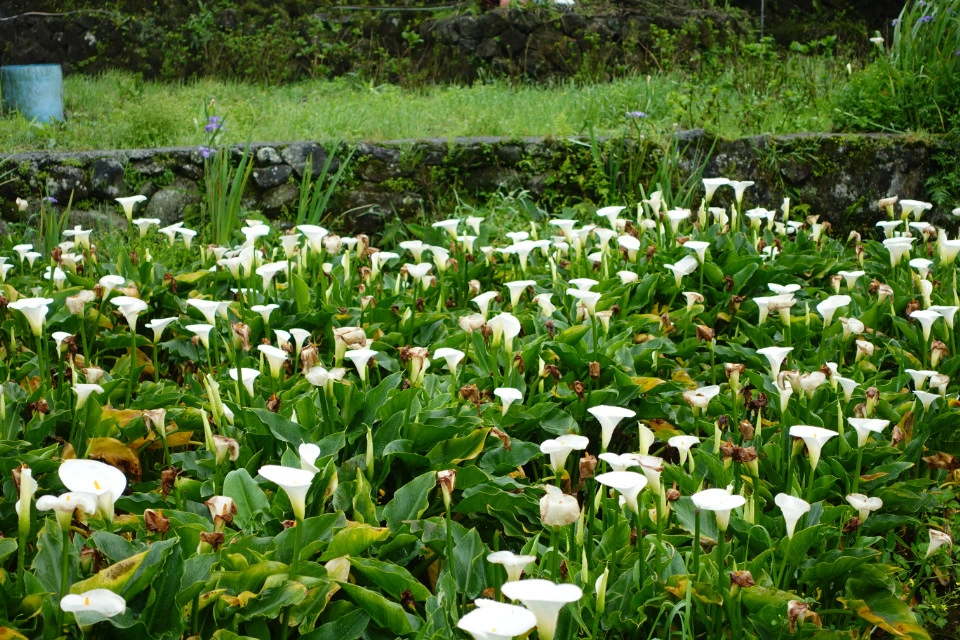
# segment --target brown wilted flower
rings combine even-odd
[[[48,403],[44,398],[40,398],[40,399],[36,401],[29,404],[28,407],[34,415],[39,414],[50,414],[50,408]]]
[[[6,309],[9,304],[9,300],[10,299],[5,296],[0,295],[0,309]]]
[[[678,500],[682,496],[677,488],[677,484],[678,483],[674,482],[672,487],[666,490],[665,495],[667,502],[674,502]]]
[[[661,330],[664,334],[668,334],[675,331],[675,327],[671,321],[668,313],[663,313],[660,318],[661,326]]]
[[[148,532],[164,534],[169,531],[170,525],[170,519],[164,516],[162,510],[145,509],[143,516],[145,528]]]
[[[923,457],[922,460],[926,462],[930,469],[942,469],[952,471],[960,467],[960,463],[955,456],[944,452],[938,452],[930,456]]]
[[[949,354],[948,348],[944,342],[937,340],[933,340],[931,344],[931,352],[930,363],[932,368],[936,369],[940,361]]]
[[[847,534],[857,530],[861,526],[862,522],[858,516],[854,516],[848,521],[844,525],[842,529],[843,533]]]
[[[739,587],[750,587],[755,586],[755,581],[750,571],[744,570],[730,572],[730,585],[733,586],[735,585]]]
[[[726,442],[721,444],[720,451],[724,459],[729,459],[733,457],[734,453],[735,446],[729,438]]]
[[[593,361],[588,364],[589,375],[593,380],[599,379],[601,372],[600,363],[597,361]]]
[[[648,263],[654,256],[657,250],[656,245],[651,244],[647,249],[645,254],[645,258]]]
[[[753,424],[748,420],[741,420],[738,426],[741,436],[743,440],[749,440],[753,438],[755,434],[755,428]]]
[[[300,362],[303,372],[305,373],[309,371],[314,367],[319,365],[319,357],[317,345],[312,344],[308,344],[301,349],[300,358]]]
[[[921,306],[920,302],[915,299],[911,299],[907,304],[905,308],[904,313],[905,317],[908,318],[911,324],[915,324],[915,320],[912,316],[913,312],[919,310]]]
[[[733,455],[734,461],[742,464],[746,464],[758,460],[758,455],[755,447],[743,447],[737,446],[734,448]]]
[[[96,296],[94,292],[90,290],[83,290],[76,294],[65,299],[65,305],[70,313],[74,315],[81,315],[86,304],[95,300]]]
[[[493,427],[488,434],[495,436],[501,441],[502,445],[505,450],[510,451],[511,447],[511,440],[509,436],[503,431],[497,427]]]
[[[585,402],[585,386],[581,381],[577,380],[572,384],[572,389],[576,394],[581,402]]]
[[[696,325],[696,337],[699,342],[708,342],[712,343],[715,339],[716,335],[714,329],[711,328],[704,325]]]
[[[274,392],[270,397],[266,403],[266,409],[273,413],[278,413],[280,409],[281,405],[281,400]]]
[[[468,282],[468,296],[472,298],[480,294],[482,285],[479,280],[473,279]]]
[[[735,295],[730,297],[729,307],[731,314],[735,314],[739,312],[741,304],[745,300],[745,296]]]
[[[484,318],[482,314],[477,313],[459,317],[458,324],[462,330],[468,333],[472,333],[485,327],[486,325]]]
[[[162,286],[170,288],[171,292],[175,294],[178,293],[177,288],[177,283],[175,277],[171,272],[168,272],[163,275],[162,280]]]
[[[522,354],[518,352],[515,355],[513,359],[514,366],[519,373],[523,375],[525,371],[525,363]]]
[[[165,499],[173,490],[178,473],[177,469],[173,467],[165,468],[161,473],[161,496]]]
[[[895,425],[892,431],[891,438],[891,445],[895,447],[904,440],[904,435],[903,430],[898,426],[900,425]]]
[[[822,627],[822,623],[818,614],[809,610],[809,606],[807,603],[795,600],[790,600],[787,605],[788,621],[790,632],[794,633],[797,625],[809,622],[819,627]]]
[[[239,323],[231,322],[231,327],[235,345],[245,351],[251,351],[251,328],[247,325],[243,323]]]
[[[854,230],[849,233],[847,242],[853,242],[858,245],[861,241],[861,234]]]
[[[454,491],[456,483],[456,470],[452,469],[439,471],[437,474],[437,483],[441,490],[443,499],[446,507],[449,509],[453,491]]]
[[[547,330],[550,337],[553,338],[555,334],[555,324],[553,320],[548,320],[544,325]]]
[[[469,385],[465,385],[461,387],[459,393],[463,399],[470,402],[479,408],[481,400],[478,388],[474,383]]]
[[[212,439],[215,452],[216,463],[219,465],[226,461],[229,457],[229,461],[237,461],[239,454],[239,443],[234,439],[219,435],[213,435]]]
[[[146,428],[150,431],[156,432],[162,438],[166,436],[165,421],[166,410],[162,408],[159,409],[145,410],[142,414],[142,419]]]
[[[226,538],[223,532],[208,532],[204,531],[199,533],[200,545],[198,552],[202,553],[208,549],[214,552],[218,551]]]
[[[282,525],[285,530],[288,529],[292,528],[297,525],[296,524],[296,520],[294,519],[286,519],[282,521]]]
[[[597,458],[588,452],[585,452],[583,457],[579,461],[579,476],[581,481],[594,477],[597,464]]]
[[[561,374],[559,368],[553,364],[549,364],[544,367],[542,372],[541,377],[545,378],[545,377],[549,376],[553,377],[555,384],[560,380]]]

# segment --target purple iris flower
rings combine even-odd
[[[42,201],[47,202],[52,204],[56,204],[58,203],[57,199],[51,196],[49,196],[42,199],[44,200]]]
[[[200,146],[198,149],[203,158],[209,158],[215,150],[204,146]]]
[[[647,118],[649,117],[647,113],[640,111],[629,111],[626,115],[631,118]]]
[[[223,117],[221,116],[209,116],[208,124],[204,127],[206,132],[210,132],[222,129],[224,126],[223,121],[222,123]]]
[[[920,23],[924,23],[932,21],[933,17],[932,15],[924,15],[926,16],[922,16],[919,20]]]

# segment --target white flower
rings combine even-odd
[[[519,601],[536,616],[538,637],[544,640],[553,640],[560,611],[565,604],[579,600],[582,596],[582,590],[577,586],[570,584],[558,584],[545,580],[537,580],[514,581],[505,583],[502,588],[502,593],[511,599]]]
[[[132,332],[136,332],[137,317],[149,308],[145,302],[137,298],[126,296],[118,296],[111,299],[111,303],[118,307],[121,314],[125,317]]]
[[[942,546],[946,544],[951,551],[953,543],[951,536],[943,532],[932,529],[928,530],[930,540],[925,557],[928,558]],[[39,507],[39,500],[38,502],[38,509]]]
[[[847,418],[850,425],[854,427],[858,436],[858,447],[863,447],[867,442],[868,438],[871,433],[880,433],[890,424],[889,420],[862,418]]]
[[[775,504],[779,507],[786,522],[787,537],[792,539],[799,519],[811,509],[811,505],[807,502],[799,498],[783,493],[779,493],[775,498]]]
[[[663,265],[674,274],[676,286],[680,289],[683,277],[692,273],[696,270],[699,265],[697,258],[688,255],[680,259],[677,263]]]
[[[837,274],[843,277],[847,288],[852,290],[856,285],[857,280],[861,277],[865,275],[865,271],[859,270],[854,271],[839,271]]]
[[[432,227],[446,230],[455,240],[457,236],[457,229],[460,222],[460,218],[455,218],[432,223]]]
[[[147,197],[143,195],[136,195],[122,198],[115,198],[115,201],[120,204],[128,221],[132,221],[133,209],[136,204],[147,200]]]
[[[501,387],[494,390],[494,395],[501,399],[502,407],[502,415],[506,415],[509,408],[514,402],[522,401],[522,394],[519,389],[508,387]]]
[[[514,310],[519,303],[522,292],[527,289],[525,288],[534,286],[537,282],[530,280],[523,280],[517,281],[508,282],[504,284],[509,291],[511,299],[511,306]]]
[[[367,348],[361,348],[348,351],[343,356],[352,361],[355,366],[361,381],[365,383],[369,361],[376,356],[378,352]]]
[[[836,311],[842,307],[848,306],[852,301],[851,297],[847,295],[834,295],[817,304],[817,311],[823,316],[823,323],[825,328],[830,324]]]
[[[918,400],[919,399],[925,411],[929,411],[930,408],[933,402],[939,398],[938,394],[918,390],[914,390],[914,394]]]
[[[272,345],[265,344],[261,344],[256,347],[264,356],[267,359],[271,373],[271,377],[276,378],[280,377],[284,363],[288,358],[287,353],[281,349]]]
[[[754,185],[754,181],[731,181],[730,184],[734,189],[735,193],[735,199],[739,207],[741,205],[744,193],[746,189]]]
[[[296,519],[302,522],[305,515],[305,503],[307,494],[310,488],[314,472],[275,465],[267,465],[259,468],[259,474],[267,480],[276,484],[285,491],[290,501]]]
[[[8,307],[21,312],[26,318],[32,331],[34,336],[40,336],[42,332],[44,322],[49,306],[55,300],[48,298],[37,297],[35,298],[22,298],[14,302],[9,303]]]
[[[107,589],[100,588],[77,594],[66,594],[60,601],[60,608],[67,613],[94,613],[106,618],[114,617],[125,612],[126,608],[126,603],[123,597]]]
[[[456,375],[457,368],[459,364],[465,356],[464,352],[457,349],[449,348],[439,348],[434,351],[434,358],[444,359],[450,372]]]
[[[594,407],[589,408],[588,412],[596,418],[601,426],[601,449],[605,451],[609,445],[614,430],[620,421],[625,418],[631,418],[635,416],[636,412],[632,410],[619,407],[604,405],[599,405]]]
[[[127,485],[126,476],[117,468],[95,460],[73,459],[68,459],[61,464],[58,470],[58,474],[65,487],[71,491],[96,495],[100,515],[106,519],[112,521],[114,514],[114,503],[121,496]]]
[[[187,299],[186,304],[195,308],[202,314],[208,324],[214,325],[216,321],[216,315],[219,309],[221,303],[218,301],[195,298]]]
[[[698,509],[712,511],[716,514],[719,532],[725,532],[728,526],[731,511],[744,505],[746,501],[743,496],[736,494],[731,495],[726,489],[714,488],[701,491],[690,497]]]
[[[615,489],[622,496],[627,507],[637,515],[639,512],[638,497],[643,488],[647,485],[648,480],[643,474],[630,471],[613,471],[598,475],[595,479],[599,483],[605,486]]]
[[[783,363],[787,356],[793,349],[793,347],[779,347],[774,346],[762,348],[757,350],[757,354],[762,355],[766,357],[770,366],[772,379],[776,380],[779,375]]]
[[[686,462],[690,449],[699,443],[699,438],[691,435],[680,435],[671,437],[668,441],[668,444],[673,447],[679,450],[679,463],[681,466]]]
[[[629,271],[618,271],[616,275],[620,278],[622,284],[629,284],[637,282],[639,280],[639,276],[637,273]]]
[[[498,551],[487,556],[487,561],[495,564],[499,564],[503,566],[507,573],[507,581],[516,581],[520,580],[524,568],[531,563],[536,561],[536,556],[528,555],[517,555],[510,551]]]
[[[580,515],[580,507],[575,497],[563,493],[560,488],[553,485],[544,486],[545,494],[540,501],[540,510],[542,523],[547,526],[567,526],[577,521]]]
[[[40,497],[36,502],[36,510],[41,511],[54,511],[61,526],[65,529],[70,526],[70,521],[74,512],[78,510],[88,515],[94,515],[97,510],[97,497],[92,494],[81,492],[68,492],[58,496],[48,495]]]
[[[506,351],[512,354],[512,346],[513,340],[519,333],[522,327],[519,321],[514,315],[507,313],[500,313],[487,323],[492,331],[492,339],[491,344],[495,346],[503,343]]]
[[[323,366],[313,366],[305,375],[306,379],[314,386],[319,387],[324,387],[330,378],[329,373]]]
[[[534,614],[526,608],[490,600],[480,599],[475,601],[477,608],[463,615],[457,623],[457,627],[468,633],[476,640],[511,640],[516,636],[523,635],[530,631],[536,624],[537,620]]]
[[[551,465],[557,474],[561,474],[567,458],[573,450],[585,450],[589,444],[589,439],[585,436],[574,434],[565,434],[554,439],[550,439],[543,441],[540,447],[541,452],[550,456],[551,460]]]
[[[943,316],[935,311],[928,309],[924,310],[916,310],[910,313],[910,317],[918,321],[921,325],[924,341],[929,341],[932,326],[935,321]]]
[[[228,373],[232,380],[241,382],[244,386],[250,396],[254,396],[254,381],[260,374],[260,370],[249,368],[236,369],[238,368],[230,368]]]
[[[865,522],[871,512],[882,508],[883,504],[882,499],[875,497],[869,497],[863,494],[855,493],[846,496],[846,501],[858,511],[861,522]]]
[[[917,221],[925,211],[932,209],[933,205],[932,203],[914,200],[904,199],[899,201],[901,206],[901,218],[905,219],[912,213]]]
[[[103,393],[104,389],[98,384],[89,384],[77,383],[72,388],[77,396],[76,407],[76,411],[82,408],[89,397],[93,393]]]
[[[721,186],[730,185],[730,180],[727,178],[720,177],[718,178],[703,178],[702,180],[705,190],[705,199],[708,204],[711,201],[717,189]]]
[[[819,461],[822,449],[825,444],[831,438],[839,434],[835,431],[815,426],[801,425],[795,425],[790,428],[789,432],[792,437],[802,438],[807,448],[810,458],[811,469],[815,469]]]
[[[599,459],[609,464],[613,471],[625,471],[632,467],[641,466],[640,456],[632,453],[618,454],[610,452],[605,452],[598,455]]]
[[[155,319],[145,325],[146,328],[154,331],[154,341],[155,343],[159,342],[166,327],[178,319],[175,317],[171,317],[169,318]]]

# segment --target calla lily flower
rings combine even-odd
[[[106,618],[111,618],[126,612],[126,603],[123,597],[107,589],[100,588],[77,594],[67,594],[60,601],[60,607],[64,612],[78,614],[93,613]]]
[[[906,220],[912,213],[917,221],[924,212],[932,209],[933,205],[932,203],[907,199],[899,200],[901,207],[901,218]]]
[[[616,490],[622,497],[627,507],[635,514],[639,513],[638,497],[640,493],[647,484],[648,480],[643,474],[629,471],[613,471],[598,475],[595,479],[598,483]]]
[[[367,348],[348,350],[343,356],[350,360],[355,366],[359,375],[361,382],[366,382],[367,370],[370,360],[376,356],[378,352]]]
[[[136,204],[147,201],[147,196],[139,194],[132,196],[115,198],[115,201],[119,203],[123,210],[128,221],[132,221],[133,210]]]
[[[691,390],[688,390],[683,393],[683,397],[693,408],[695,417],[701,410],[706,409],[711,399],[720,393],[720,387],[717,385],[710,385]]]
[[[700,440],[698,437],[690,435],[679,435],[671,437],[668,441],[668,444],[672,447],[678,449],[679,455],[679,463],[681,466],[686,462],[690,449],[695,445],[699,444]]]
[[[41,511],[54,511],[62,529],[68,529],[74,512],[78,510],[88,515],[94,515],[97,511],[97,497],[92,494],[80,492],[68,492],[58,496],[48,495],[40,497],[36,502],[36,510]]]
[[[280,377],[284,363],[289,359],[285,351],[272,345],[265,344],[261,344],[256,347],[264,356],[268,362],[272,378],[276,378]]]
[[[858,511],[859,516],[861,523],[865,521],[871,512],[882,508],[883,502],[880,498],[874,497],[869,497],[863,494],[855,493],[846,496],[846,501]]]
[[[843,277],[847,288],[851,290],[855,287],[858,279],[866,274],[866,272],[861,270],[855,271],[839,271],[837,274]]]
[[[515,388],[507,387],[501,387],[494,390],[494,395],[501,399],[502,407],[502,415],[506,415],[509,408],[514,402],[522,401],[523,396],[521,391]]]
[[[99,461],[79,459],[68,459],[61,464],[58,470],[58,474],[62,482],[70,491],[96,495],[99,514],[107,520],[112,521],[114,516],[114,503],[121,496],[127,485],[127,480],[123,472],[116,468]]]
[[[703,178],[702,180],[705,190],[705,200],[708,205],[710,203],[717,189],[722,186],[726,186],[731,184],[731,181],[727,178],[719,177],[717,178]]]
[[[694,272],[699,265],[697,258],[688,255],[680,259],[677,263],[663,265],[674,274],[677,289],[682,286],[682,278]]]
[[[236,369],[238,368],[230,368],[228,373],[232,380],[241,382],[251,397],[254,395],[254,381],[260,374],[260,370],[249,368]]]
[[[519,321],[514,315],[507,313],[501,313],[491,319],[487,324],[493,332],[491,344],[495,346],[502,342],[507,353],[513,354],[512,347],[513,339],[519,334],[522,327]]]
[[[955,316],[960,307],[957,306],[934,305],[929,306],[929,310],[936,312],[942,316],[950,329],[953,330],[954,326]]]
[[[511,308],[514,310],[519,303],[522,293],[529,287],[535,286],[536,282],[531,280],[523,280],[519,281],[506,282],[505,285],[509,291],[511,299]]]
[[[35,298],[22,298],[14,302],[9,303],[8,307],[21,312],[26,318],[34,336],[39,337],[42,333],[46,315],[50,306],[55,300],[48,298],[37,297]]]
[[[639,439],[638,451],[642,455],[649,455],[649,450],[655,441],[656,440],[654,432],[642,422],[638,423]]]
[[[738,494],[730,494],[726,489],[714,488],[701,491],[690,497],[698,509],[712,511],[716,514],[719,532],[723,533],[727,530],[731,511],[736,508],[742,507],[746,502],[745,498]]]
[[[793,347],[779,347],[774,346],[762,348],[757,350],[757,354],[767,357],[771,372],[771,378],[775,380],[778,378],[782,364],[788,355],[793,349]]]
[[[632,467],[636,467],[640,466],[640,456],[632,453],[618,454],[610,452],[603,452],[598,455],[598,459],[607,463],[613,471],[625,471]]]
[[[170,318],[155,319],[145,325],[146,328],[154,331],[154,344],[159,342],[166,327],[178,319],[175,317],[168,317]]]
[[[76,404],[76,410],[82,409],[87,400],[92,393],[103,393],[104,389],[98,384],[91,384],[77,383],[72,388],[77,397]]]
[[[579,600],[582,596],[582,590],[577,586],[570,584],[556,584],[550,581],[537,579],[504,583],[502,593],[510,599],[519,601],[536,616],[538,636],[543,640],[553,640],[556,632],[556,626],[560,611],[565,604]]]
[[[477,607],[460,618],[456,626],[469,634],[476,640],[512,640],[515,636],[527,634],[536,624],[537,620],[534,614],[526,608],[485,599],[479,599],[475,601]]]
[[[191,298],[186,301],[186,304],[195,308],[202,314],[208,324],[215,325],[216,321],[216,315],[220,307],[220,302],[218,301],[195,298]]]
[[[831,322],[836,311],[841,308],[849,305],[852,301],[851,297],[847,295],[834,295],[829,297],[825,300],[817,304],[817,311],[822,315],[823,319],[824,327],[827,327]]]
[[[889,420],[866,418],[847,418],[848,422],[856,430],[858,438],[858,447],[863,447],[866,443],[871,433],[881,433],[890,424]]]
[[[434,351],[434,358],[443,359],[446,363],[449,370],[455,375],[459,364],[465,356],[464,352],[457,349],[449,348],[439,348]]]
[[[735,199],[739,207],[742,203],[744,193],[746,189],[754,185],[755,181],[730,181],[729,183],[734,189],[735,195]]]
[[[787,538],[792,539],[798,522],[802,516],[810,511],[811,505],[804,500],[784,493],[779,493],[775,498],[775,504],[780,508],[786,523]]]
[[[110,300],[116,306],[117,306],[121,314],[125,317],[132,332],[136,332],[136,327],[138,316],[149,308],[147,304],[142,300],[128,296],[117,296]]]
[[[639,250],[641,246],[640,240],[630,235],[622,235],[618,237],[618,244],[623,250],[627,252],[628,261],[632,263],[636,262]]]
[[[914,393],[915,397],[920,400],[923,407],[924,407],[924,411],[929,411],[930,408],[933,402],[939,398],[940,396],[934,393],[927,392],[925,391],[915,390]]]
[[[580,507],[575,497],[563,493],[561,489],[553,485],[544,486],[545,494],[540,501],[541,520],[545,526],[566,526],[578,521],[580,514]]]
[[[310,471],[275,465],[267,465],[259,469],[259,474],[267,480],[276,484],[284,490],[290,500],[292,509],[297,520],[302,522],[305,515],[305,500],[315,474]]]
[[[933,323],[938,319],[942,317],[938,312],[929,309],[924,310],[916,310],[911,313],[910,317],[918,321],[921,325],[924,341],[929,341]]]
[[[948,549],[952,551],[953,542],[951,536],[943,532],[932,529],[928,530],[930,540],[925,557],[928,558],[935,553],[938,549],[944,545],[947,545]],[[39,500],[38,502],[38,509],[39,507]]]
[[[550,456],[551,460],[551,465],[557,474],[560,474],[565,465],[567,457],[574,450],[585,450],[589,444],[589,439],[585,436],[574,434],[566,434],[553,439],[545,440],[540,447],[541,452]]]
[[[510,551],[498,551],[487,556],[487,561],[495,564],[499,564],[503,566],[507,573],[507,582],[520,581],[523,570],[526,566],[536,561],[536,556],[528,555],[517,555]]]
[[[821,453],[823,447],[829,439],[839,434],[835,431],[815,426],[801,425],[791,426],[789,432],[792,437],[801,438],[804,442],[809,453],[811,469],[816,469]]]
[[[629,409],[619,407],[604,405],[597,405],[599,406],[589,408],[588,412],[596,418],[601,426],[601,448],[604,452],[608,447],[613,434],[614,430],[622,419],[635,417],[636,412]]]
[[[199,324],[195,324],[187,325],[185,328],[196,335],[205,348],[209,349],[210,345],[210,332],[214,329],[213,325],[201,323]]]

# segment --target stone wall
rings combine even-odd
[[[623,177],[632,173],[646,186],[663,153],[652,142],[640,147],[631,141],[609,140],[602,142],[603,157],[622,152],[625,161],[619,184],[611,184],[604,165],[598,165],[582,140],[473,138],[449,140],[423,140],[356,144],[342,187],[331,202],[331,210],[342,217],[335,224],[356,230],[376,231],[389,216],[448,215],[456,202],[481,203],[498,191],[525,189],[540,206],[550,211],[583,202],[607,205],[619,199],[605,195],[625,186]],[[953,148],[948,142],[926,142],[885,135],[809,135],[718,140],[698,131],[680,133],[673,142],[682,158],[677,167],[678,176],[701,170],[703,158],[709,157],[702,175],[754,180],[757,184],[748,194],[748,202],[773,208],[788,194],[795,210],[818,214],[841,230],[869,227],[876,218],[875,201],[887,195],[925,199],[924,182],[938,170],[935,153]],[[17,196],[34,202],[47,193],[63,204],[73,195],[76,210],[117,210],[112,198],[141,192],[150,198],[141,214],[169,223],[182,218],[199,220],[204,160],[197,148],[162,149],[67,153],[34,153],[6,156],[4,166],[13,168],[12,181],[0,187],[0,200],[6,220],[21,219],[12,204]],[[309,158],[317,174],[330,152],[334,154],[333,169],[347,155],[347,149],[326,149],[313,141],[253,145],[254,166],[244,204],[274,219],[288,220],[295,216],[301,178]]]
[[[98,73],[111,68],[141,73],[147,78],[178,80],[205,75],[278,83],[305,78],[358,74],[382,82],[422,83],[444,81],[473,81],[483,77],[504,76],[544,79],[563,77],[604,78],[649,70],[661,55],[659,29],[676,34],[669,47],[689,54],[682,57],[697,60],[695,52],[721,46],[732,33],[743,33],[746,27],[721,11],[683,8],[671,11],[643,6],[564,11],[551,8],[497,9],[479,14],[443,15],[416,11],[349,12],[321,6],[309,15],[270,14],[252,16],[232,8],[221,9],[210,3],[186,17],[152,13],[134,17],[108,11],[45,15],[26,13],[0,19],[0,64],[60,63],[66,72]]]

